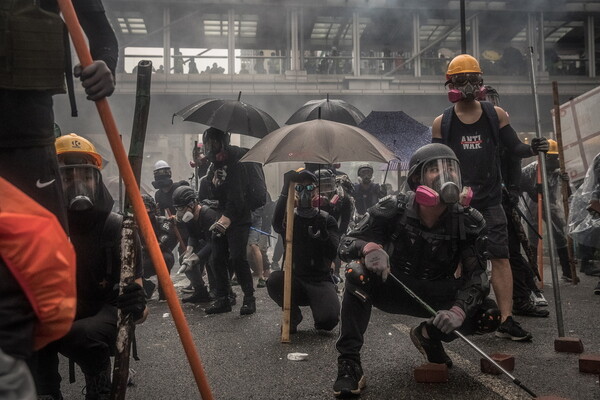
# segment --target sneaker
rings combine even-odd
[[[201,290],[197,291],[192,295],[188,297],[182,299],[182,303],[192,303],[196,304],[201,303],[207,303],[211,301],[211,297],[209,296],[208,292],[205,287],[204,290]]]
[[[191,283],[186,287],[182,288],[181,291],[183,293],[193,293],[196,291]]]
[[[599,295],[600,295],[600,282],[598,282],[598,283],[594,290],[594,294]]]
[[[231,279],[230,282],[231,282],[231,286],[238,286],[239,284],[238,279],[237,281],[237,277],[236,279],[235,277]]]
[[[518,322],[514,321],[514,319],[509,316],[500,326],[495,333],[495,337],[510,339],[514,341],[529,341],[533,338],[531,334],[523,329]]]
[[[257,288],[262,288],[266,287],[266,280],[262,278],[259,278],[257,284]]]
[[[61,393],[60,392],[56,395],[46,394],[38,394],[37,396],[37,400],[63,400],[63,397]]]
[[[426,339],[422,334],[422,329],[426,322],[423,322],[418,326],[411,329],[410,334],[410,338],[415,346],[425,357],[430,363],[442,364],[446,364],[449,368],[452,367],[453,363],[449,356],[446,353],[440,340]]]
[[[145,279],[143,279],[142,284],[143,282],[143,287],[145,291],[146,297],[146,299],[150,300],[152,296],[156,287],[156,283],[155,285],[152,281]]]
[[[539,307],[548,306],[548,303],[544,296],[541,292],[531,292],[530,297],[530,298],[534,303],[535,306]]]
[[[256,300],[254,296],[244,296],[243,303],[240,309],[240,315],[248,315],[252,314],[256,312]]]
[[[230,312],[232,311],[231,305],[228,297],[224,297],[224,298],[217,299],[211,306],[205,309],[205,313],[208,314],[216,314]]]
[[[515,301],[513,304],[513,312],[515,315],[519,315],[533,317],[548,317],[550,313],[547,309],[542,309],[536,306],[530,299],[526,299],[521,301]]]
[[[358,396],[365,387],[366,385],[366,379],[363,373],[360,363],[350,360],[343,359],[338,361],[338,375],[333,388],[335,397],[340,398],[349,398]]]

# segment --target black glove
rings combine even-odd
[[[74,76],[80,78],[83,86],[87,95],[87,99],[95,101],[111,95],[114,92],[115,84],[114,78],[111,71],[104,61],[97,60],[83,69],[79,63],[74,68]]]
[[[214,222],[209,229],[215,237],[222,237],[226,232],[227,228],[222,224],[218,221]]]
[[[123,288],[123,293],[118,296],[116,300],[117,302],[117,307],[125,314],[130,314],[133,320],[136,321],[142,318],[146,303],[146,298],[144,289],[137,282],[131,282]]]
[[[543,137],[538,138],[538,137],[531,139],[531,148],[534,154],[536,154],[539,152],[547,152],[549,149],[549,143],[547,139]]]
[[[569,181],[569,174],[566,172],[562,173],[560,173],[560,176],[561,180],[568,183]]]
[[[294,170],[290,170],[284,174],[284,181],[281,193],[281,195],[287,196],[288,192],[288,188],[291,183],[297,181],[299,173],[298,172]]]

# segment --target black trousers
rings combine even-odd
[[[509,212],[508,206],[503,205],[506,216],[507,222],[509,257],[509,261],[513,277],[513,299],[516,301],[523,301],[528,299],[531,292],[537,289],[534,279],[535,276],[530,264],[521,253],[521,243],[519,239],[517,229]]]
[[[427,318],[432,317],[420,304],[406,293],[401,286],[390,278],[383,283],[379,277],[374,276],[366,286],[361,289],[368,295],[365,302],[352,293],[354,285],[346,279],[346,289],[342,300],[340,336],[336,344],[340,359],[349,359],[360,363],[360,351],[364,342],[364,335],[368,326],[373,305],[385,312]],[[461,281],[452,279],[434,281],[418,280],[399,273],[393,273],[405,284],[422,299],[436,310],[448,309],[453,306],[457,291]],[[448,342],[456,339],[455,335],[446,335],[433,326],[428,326],[428,332],[431,337]],[[474,333],[476,327],[476,319],[467,319],[459,331],[465,335]]]
[[[230,287],[230,275],[227,267],[229,263],[237,278],[245,297],[253,296],[254,291],[252,273],[247,258],[247,245],[250,228],[250,224],[244,224],[230,226],[227,230],[225,235],[218,237],[213,235],[212,242],[212,266],[215,279],[217,294],[219,298],[228,296]]]
[[[331,280],[325,281],[310,281],[293,276],[292,281],[291,312],[291,326],[296,327],[302,319],[302,314],[299,306],[310,306],[313,316],[315,329],[332,330],[339,323],[340,303],[335,288],[335,286]],[[281,307],[283,307],[284,271],[273,271],[270,275],[267,281],[267,288],[269,296]]]
[[[144,250],[143,263],[143,278],[147,279],[148,278],[156,275],[156,271],[150,255]],[[170,275],[174,262],[174,257],[172,252],[164,251],[162,253],[167,269]],[[158,286],[159,298],[165,298],[164,292],[159,282]]]
[[[98,313],[90,317],[79,319],[74,322],[70,331],[61,339],[51,343],[39,351],[34,356],[34,361],[32,370],[38,394],[49,394],[56,395],[60,390],[61,377],[58,371],[59,365],[58,352],[79,365],[84,374],[91,375],[96,375],[105,370],[110,364],[110,356],[115,344],[117,331],[117,308],[106,304]]]

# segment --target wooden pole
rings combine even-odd
[[[563,148],[561,123],[560,114],[560,107],[558,93],[558,86],[557,81],[552,81],[553,93],[555,130],[558,148],[560,171],[561,176],[566,173]],[[574,255],[574,248],[573,241],[570,235],[567,235],[567,246],[570,270],[571,272],[572,282],[574,285],[578,284],[580,280],[577,274],[576,265]],[[560,179],[563,204],[565,219],[565,224],[568,220],[569,212],[569,193],[568,183]]]
[[[294,212],[295,190],[293,182],[288,186],[288,196],[286,206],[286,232],[284,269],[284,293],[282,319],[281,343],[290,343],[291,300],[292,278],[292,259],[294,216]]]
[[[157,276],[166,296],[177,329],[201,395],[203,400],[212,400],[213,397],[191,334],[169,274],[148,216],[124,148],[120,139],[117,127],[107,99],[104,98],[95,102],[118,166],[123,177],[129,199],[132,203],[136,219],[152,260],[156,268]],[[71,0],[57,0],[82,66],[85,67],[91,65],[93,61],[85,38],[74,9]]]

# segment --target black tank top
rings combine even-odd
[[[452,148],[460,162],[463,186],[470,186],[475,194],[470,205],[480,211],[492,205],[501,203],[501,178],[498,167],[498,156],[497,145],[493,138],[493,133],[488,120],[483,111],[479,120],[472,124],[466,124],[461,121],[453,109],[448,145]]]

